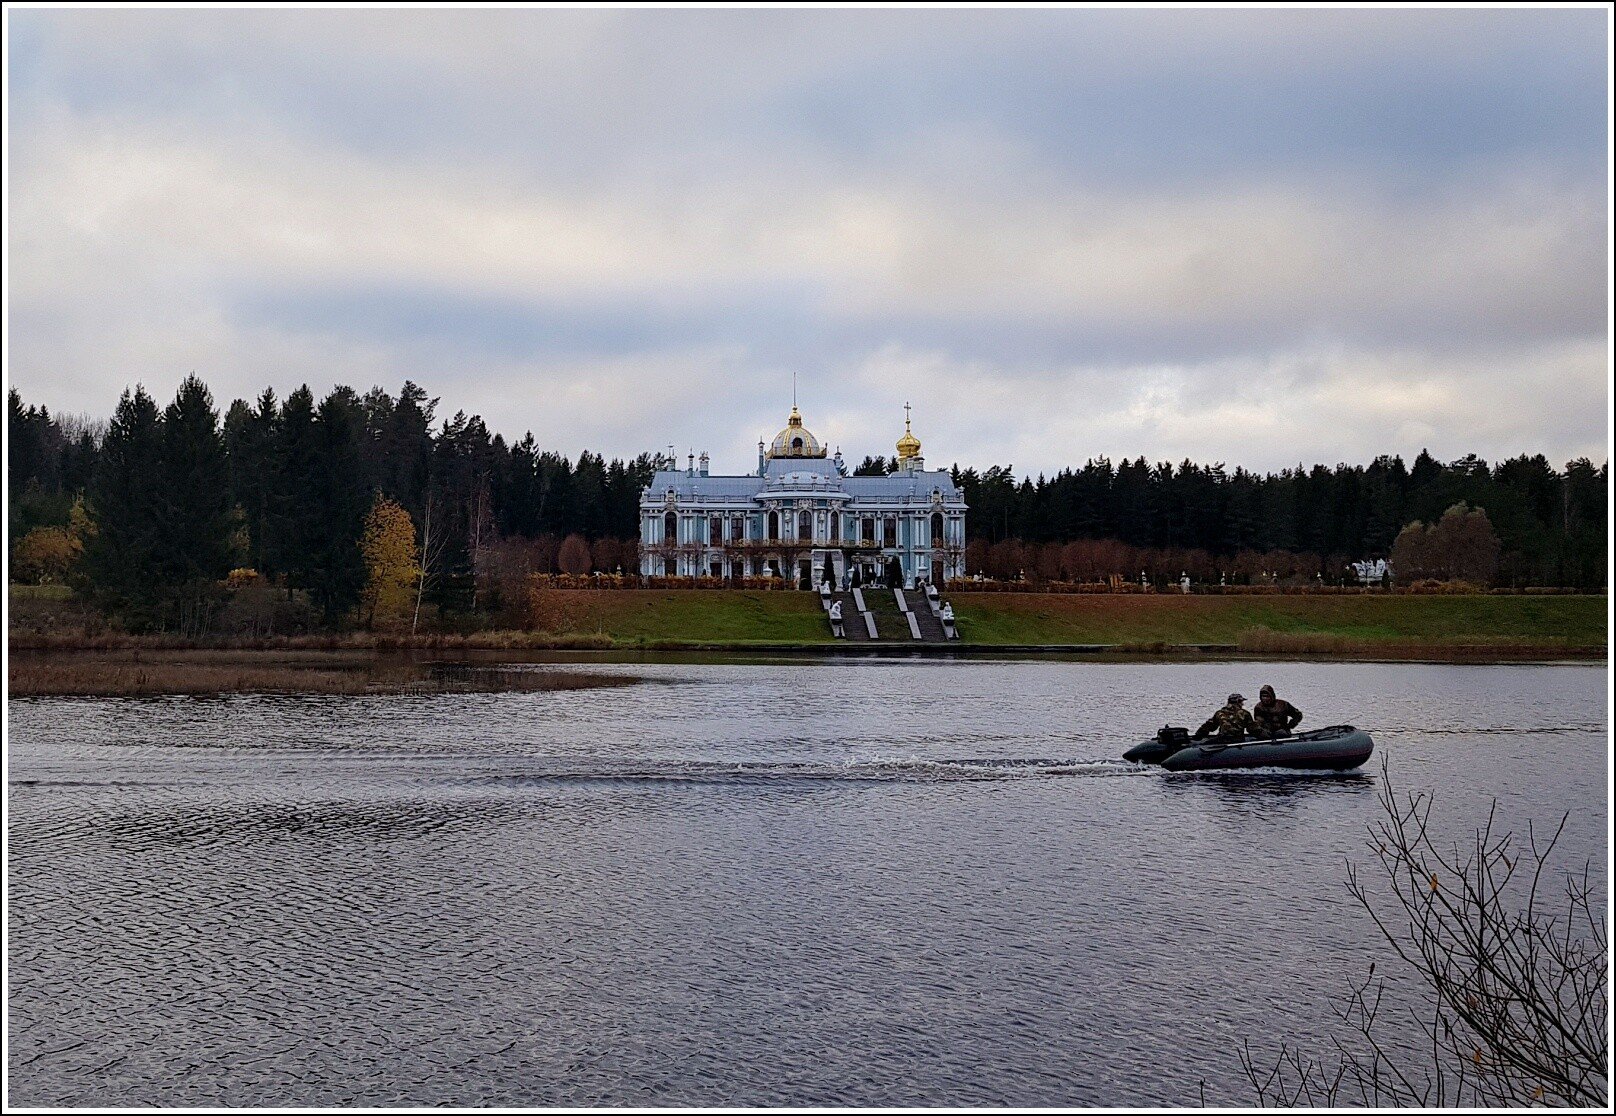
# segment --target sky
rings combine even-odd
[[[104,418],[135,382],[164,401],[194,371],[222,405],[260,391],[420,383],[448,415],[480,412],[492,430],[566,453],[711,452],[714,472],[746,472],[796,400],[811,431],[852,459],[893,451],[908,401],[928,462],[1049,472],[1099,456],[1215,462],[1252,469],[1368,461],[1381,453],[1606,459],[1608,435],[1607,14],[1602,10],[132,10],[9,10],[9,375],[28,402]]]

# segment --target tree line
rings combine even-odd
[[[417,593],[442,612],[479,608],[479,572],[517,562],[524,570],[572,573],[636,569],[639,494],[665,459],[651,452],[612,461],[587,450],[574,459],[538,446],[531,432],[510,444],[475,414],[438,418],[438,400],[408,381],[397,394],[339,386],[319,400],[306,385],[279,399],[271,389],[220,411],[206,385],[193,375],[163,409],[139,386],[124,393],[110,422],[53,415],[11,391],[8,398],[10,526],[13,577],[58,578],[70,567],[80,589],[135,626],[182,628],[203,622],[231,569],[244,569],[307,599],[329,625],[364,611],[366,520],[382,498],[403,511],[415,533],[416,561],[430,572]],[[1349,561],[1390,555],[1396,543],[1438,574],[1459,562],[1446,539],[1497,534],[1489,569],[1508,584],[1598,587],[1605,581],[1607,467],[1579,458],[1558,471],[1540,454],[1490,464],[1471,455],[1445,464],[1422,452],[1409,468],[1399,457],[1380,457],[1368,465],[1302,466],[1265,475],[1213,465],[1096,458],[1051,476],[1017,477],[1011,465],[950,470],[968,502],[966,569],[1001,577],[1101,580],[1150,568],[1152,578],[1176,580],[1181,565],[1199,579],[1321,578]],[[885,458],[866,458],[856,473],[889,472]],[[1462,517],[1437,530],[1455,507]]]
[[[340,385],[320,400],[304,385],[280,400],[268,389],[251,402],[236,399],[221,417],[207,386],[192,375],[164,410],[140,386],[125,392],[111,421],[100,428],[25,405],[15,389],[8,395],[10,523],[14,575],[30,567],[73,572],[77,587],[135,628],[189,629],[215,607],[231,569],[247,570],[308,600],[327,624],[336,625],[362,605],[368,577],[364,544],[368,517],[383,499],[407,514],[425,570],[422,593],[440,611],[476,609],[476,570],[485,551],[502,538],[618,539],[637,536],[639,496],[661,460],[650,453],[625,462],[585,451],[575,460],[537,446],[531,433],[510,445],[476,416],[435,417],[438,401],[408,381],[395,398],[378,387],[364,394]]]
[[[968,567],[1006,577],[1005,562],[1020,555],[1024,567],[1077,540],[1104,541],[1132,551],[1136,560],[1115,562],[1138,577],[1140,553],[1197,562],[1226,576],[1238,565],[1242,579],[1297,558],[1291,565],[1339,572],[1346,563],[1390,556],[1401,532],[1411,524],[1435,525],[1455,506],[1483,510],[1499,542],[1496,579],[1512,586],[1601,587],[1606,581],[1608,467],[1578,457],[1559,472],[1541,455],[1521,455],[1492,465],[1472,454],[1444,464],[1422,450],[1410,467],[1398,456],[1380,456],[1368,465],[1298,466],[1267,475],[1192,462],[1149,464],[1144,457],[1115,463],[1102,456],[1054,475],[1017,478],[1011,465],[951,470],[967,502]]]

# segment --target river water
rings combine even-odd
[[[9,703],[10,1102],[23,1105],[1159,1104],[1248,1103],[1236,1047],[1324,1043],[1346,983],[1375,960],[1395,984],[1405,979],[1344,887],[1346,861],[1364,863],[1384,755],[1396,786],[1437,794],[1437,824],[1462,838],[1494,799],[1517,826],[1571,814],[1564,859],[1606,861],[1606,665],[813,661],[785,663],[639,662],[598,667],[647,679],[629,689],[473,695],[16,700]],[[1374,732],[1378,754],[1360,774],[1168,774],[1115,758],[1165,720],[1196,725],[1232,688],[1250,694],[1271,681],[1318,725],[1351,721]]]

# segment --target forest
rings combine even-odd
[[[649,451],[625,461],[586,451],[573,458],[538,445],[530,432],[511,443],[475,415],[440,416],[440,401],[409,381],[396,393],[338,387],[319,399],[304,385],[281,399],[270,389],[220,410],[206,384],[193,375],[163,407],[139,386],[124,393],[110,421],[55,414],[8,393],[8,471],[11,580],[67,583],[134,627],[191,627],[202,622],[231,578],[300,590],[328,626],[352,621],[376,572],[367,567],[366,532],[389,524],[414,538],[394,549],[419,571],[417,595],[441,613],[479,608],[480,576],[520,557],[524,572],[578,574],[636,570],[639,493],[665,458]],[[1094,458],[1051,475],[1018,476],[1012,464],[951,467],[968,503],[967,571],[1002,580],[1173,584],[1182,575],[1208,583],[1333,583],[1349,579],[1348,562],[1401,555],[1403,574],[1514,587],[1603,588],[1606,579],[1608,466],[1580,458],[1558,469],[1539,453],[1490,463],[1472,455],[1442,463],[1423,451],[1411,463],[1386,455],[1366,464],[1311,464],[1260,475],[1238,466]],[[855,470],[867,474],[893,467],[873,456]]]

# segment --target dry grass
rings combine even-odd
[[[136,635],[105,628],[95,631],[74,628],[57,631],[22,631],[12,627],[7,644],[12,651],[103,651],[224,649],[258,651],[352,650],[380,652],[410,650],[454,651],[463,650],[605,650],[614,646],[611,636],[598,633],[556,633],[509,630],[492,630],[467,633],[424,633],[414,637],[406,633],[366,632],[332,633],[257,638],[233,637],[188,638],[161,634]]]
[[[121,696],[244,693],[346,694],[539,691],[572,690],[629,685],[638,680],[630,676],[574,671],[515,671],[442,666],[404,662],[382,662],[369,655],[308,653],[288,656],[246,652],[192,652],[115,654],[85,653],[11,655],[8,673],[8,697],[39,696]]]
[[[1278,632],[1261,627],[1241,631],[1236,645],[1241,652],[1287,655],[1317,655],[1348,658],[1367,657],[1398,659],[1423,659],[1438,653],[1442,658],[1458,661],[1518,661],[1568,657],[1579,658],[1602,654],[1602,650],[1556,642],[1474,637],[1435,644],[1416,640],[1372,640],[1320,632]]]

